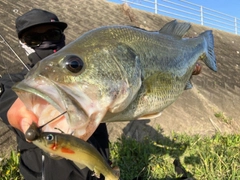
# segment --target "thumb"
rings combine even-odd
[[[19,98],[17,98],[15,102],[12,105],[8,111],[7,115],[9,123],[14,127],[18,129],[24,133],[26,132],[29,127],[32,123],[33,122],[38,122],[38,119],[36,115],[31,111],[27,109],[27,108]]]

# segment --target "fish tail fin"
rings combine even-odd
[[[117,166],[113,166],[115,167],[110,167],[112,168],[112,172],[109,176],[105,176],[105,180],[120,180],[120,168]]]
[[[120,178],[120,170],[119,166],[114,166],[112,169],[116,177]]]
[[[203,56],[202,57],[203,62],[211,69],[214,71],[217,71],[216,59],[214,51],[214,38],[211,30],[207,30],[209,31],[206,31],[200,34],[200,36],[204,37],[204,38],[206,41],[207,47],[206,45],[205,55]]]

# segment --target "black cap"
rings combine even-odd
[[[18,35],[18,36],[20,39],[24,31],[26,31],[28,28],[40,25],[46,25],[48,24],[53,25],[59,28],[63,31],[67,26],[68,25],[64,22],[60,22],[57,16],[54,14],[50,12],[44,10],[38,9],[31,9],[33,10],[29,11],[16,19],[16,28]]]

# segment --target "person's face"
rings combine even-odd
[[[63,35],[62,31],[57,27],[52,25],[38,25],[40,26],[36,26],[29,29],[25,32],[23,34],[21,38],[20,39],[22,42],[31,47],[35,47],[40,45],[43,41],[52,41],[56,42],[60,41]]]

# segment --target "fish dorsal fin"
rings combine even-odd
[[[159,33],[167,34],[175,37],[182,38],[187,32],[190,28],[191,27],[190,23],[182,22],[177,22],[177,20],[174,20],[164,25],[159,31]]]

